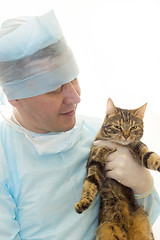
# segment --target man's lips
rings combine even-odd
[[[65,116],[73,116],[75,114],[75,110],[72,110],[67,112],[61,113],[60,114],[60,115]]]

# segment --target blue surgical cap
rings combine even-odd
[[[66,42],[59,24],[53,11],[51,11],[41,16],[33,17],[25,17],[7,20],[2,25],[0,29],[0,86],[9,100],[25,98],[36,96],[55,90],[62,85],[71,81],[77,77],[79,71],[75,59],[71,50]]]

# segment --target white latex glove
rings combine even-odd
[[[153,180],[149,170],[144,167],[143,167],[134,159],[132,155],[126,147],[122,146],[118,146],[117,151],[108,155],[107,159],[106,164],[105,170],[107,170],[106,176],[110,178],[112,178],[118,181],[122,184],[132,189],[136,195],[140,195],[145,193],[151,188],[153,184]]]
[[[106,160],[106,168],[105,166],[106,173],[106,177],[108,177],[116,180],[122,184],[130,188],[134,191],[134,194],[139,195],[143,194],[149,191],[152,187],[153,183],[153,179],[149,171],[149,170],[144,167],[143,167],[134,159],[132,155],[129,151],[125,146],[119,146],[115,144],[105,141],[105,146],[107,146],[112,149],[116,148],[118,150],[114,152],[110,154],[109,154]],[[102,143],[101,139],[98,144],[95,145],[104,145],[104,141]]]

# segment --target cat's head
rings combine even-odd
[[[113,142],[124,145],[127,145],[131,143],[139,141],[142,138],[143,134],[143,119],[145,111],[147,104],[145,104],[142,106],[138,108],[133,110],[129,110],[123,109],[116,107],[111,99],[108,99],[106,109],[106,116],[104,122],[102,126],[102,132],[103,137]]]

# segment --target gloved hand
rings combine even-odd
[[[129,151],[125,146],[116,146],[113,143],[112,148],[116,147],[117,151],[113,152],[114,153],[109,154],[106,160],[106,168],[105,166],[106,173],[106,177],[112,178],[116,180],[122,184],[130,188],[134,191],[134,194],[139,195],[143,194],[149,191],[152,187],[153,183],[153,179],[149,171],[149,170],[144,167],[143,167],[134,159],[132,155]],[[107,147],[111,147],[110,145]]]

